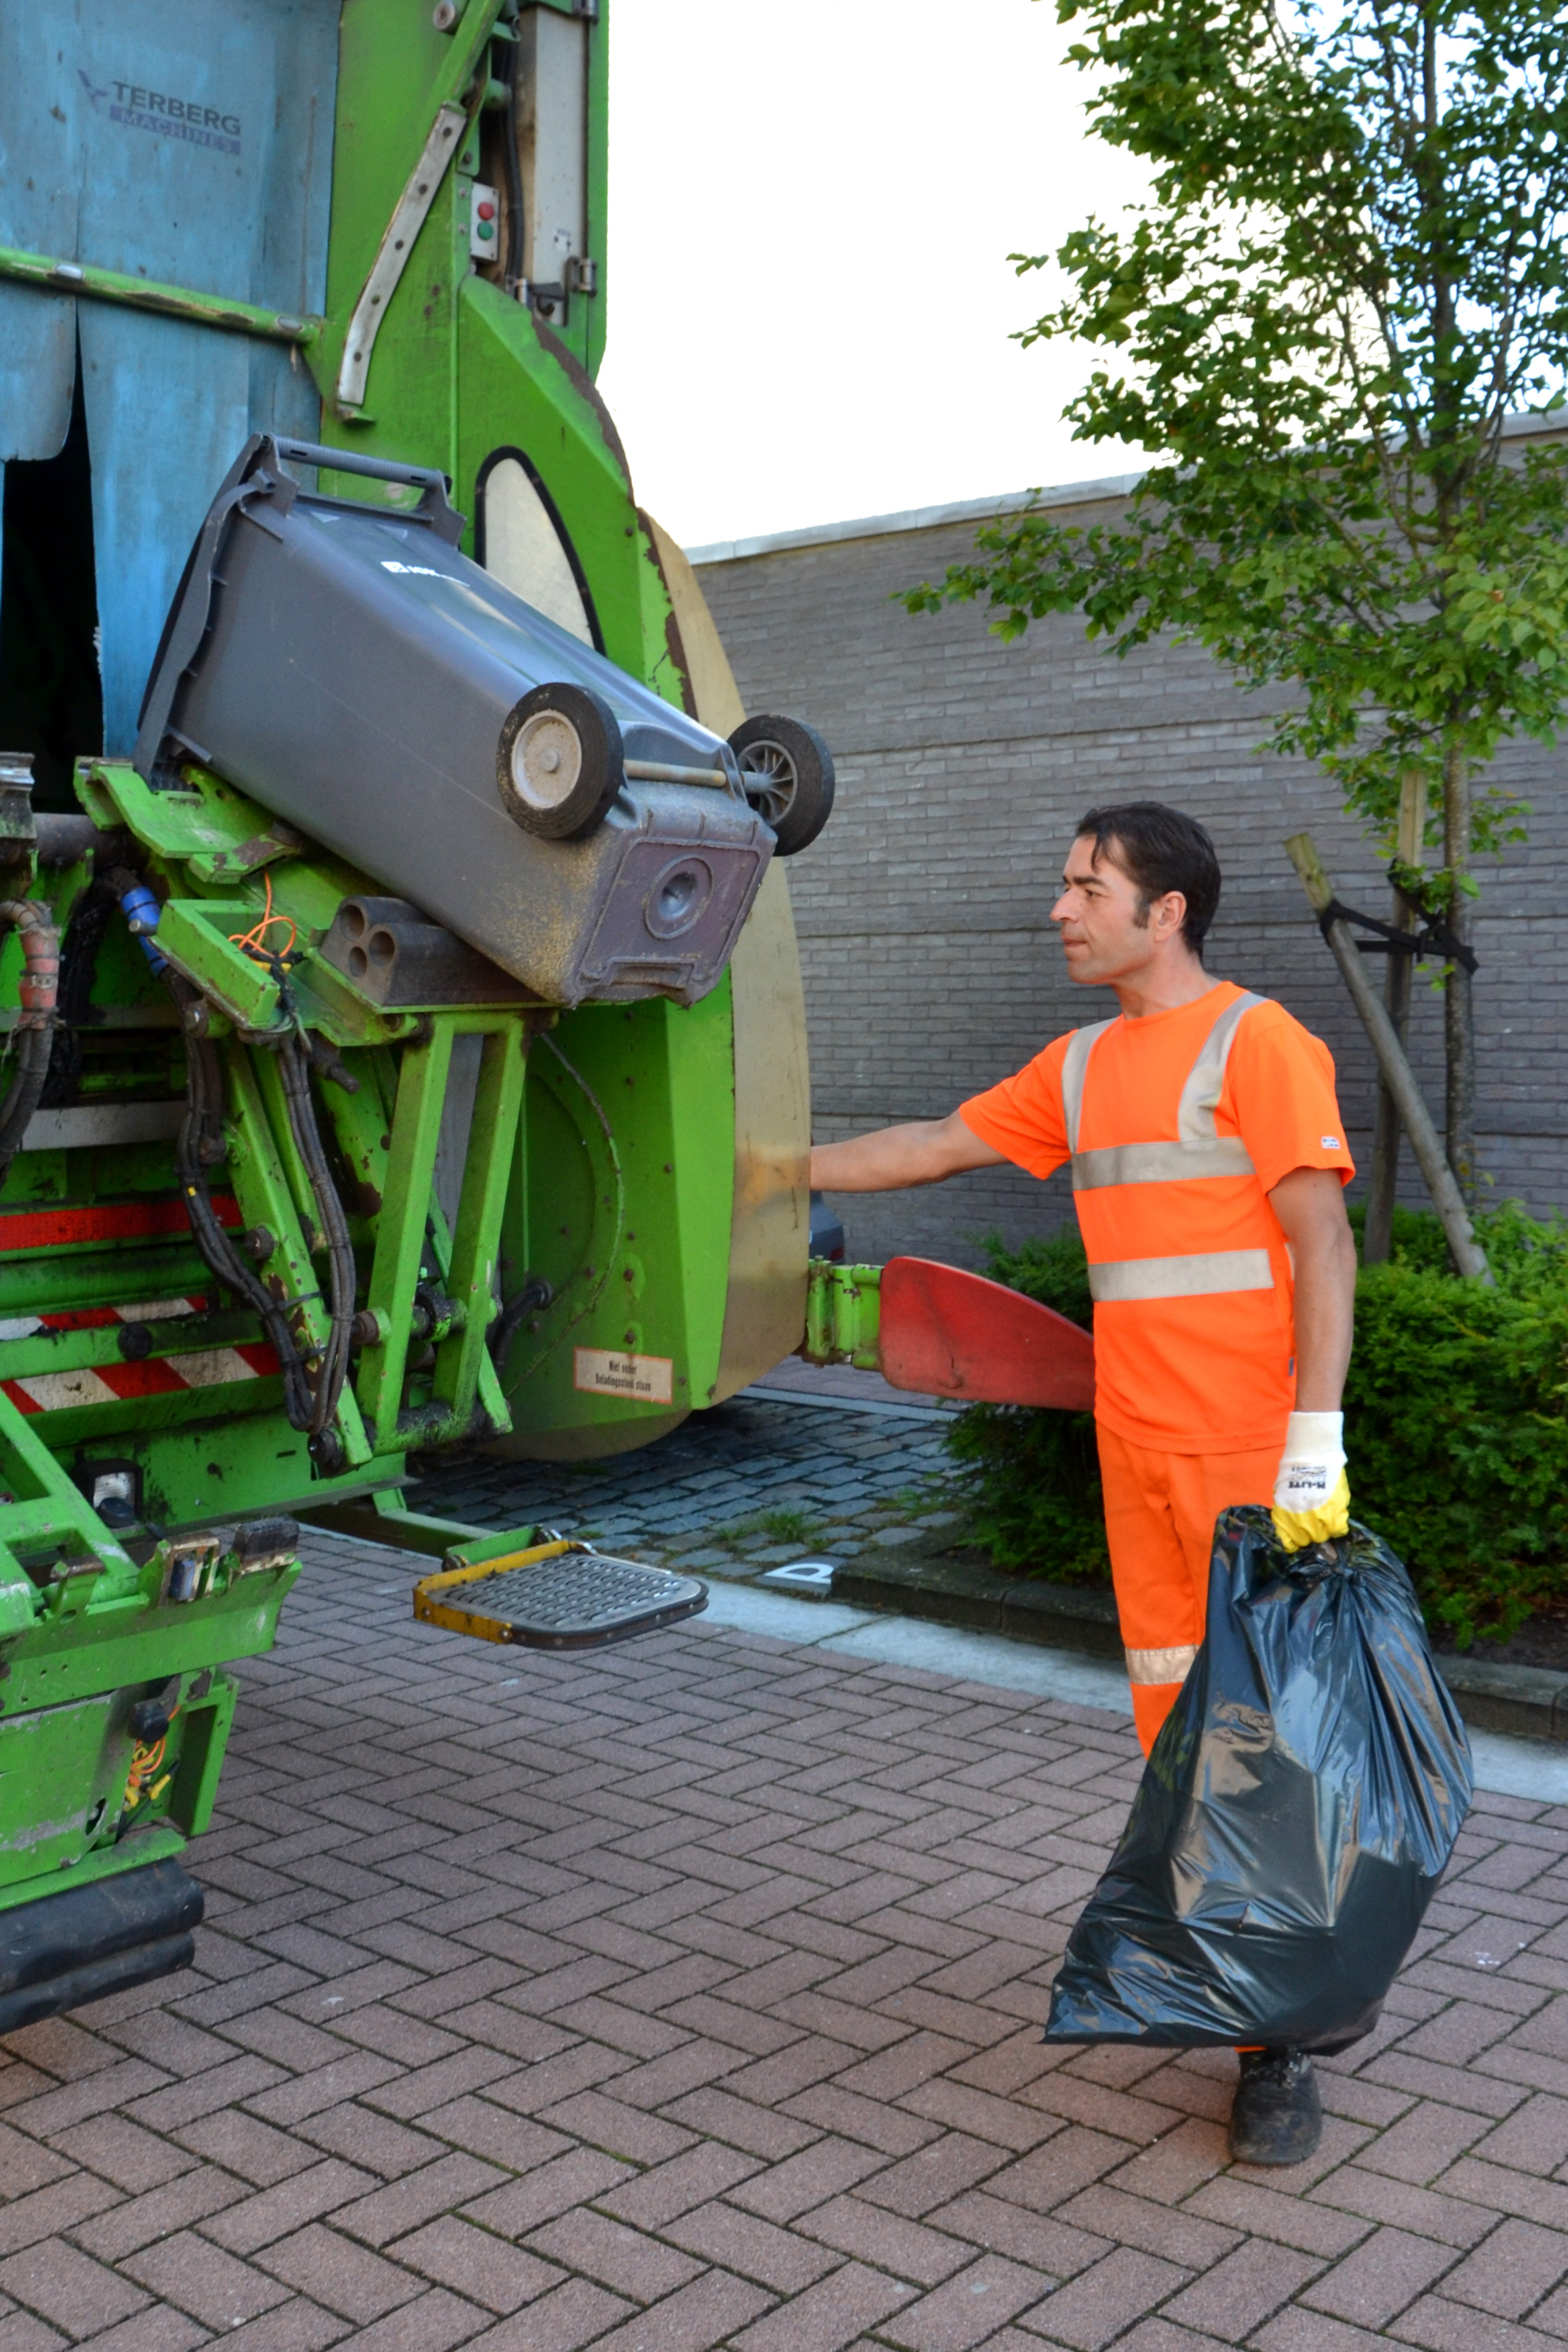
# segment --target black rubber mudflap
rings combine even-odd
[[[187,1966],[194,1960],[194,1930],[203,1917],[203,1890],[177,1861],[172,1858],[126,1870],[0,1911],[0,2032],[6,2032]]]

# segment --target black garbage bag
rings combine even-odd
[[[1215,1527],[1205,1641],[1155,1743],[1114,1859],[1074,1927],[1054,1990],[1046,2040],[1341,2049],[1371,2030],[1450,1855],[1473,1790],[1467,1734],[1432,1658],[1417,1600],[1404,1567],[1378,1538],[1353,1523],[1349,1538],[1290,1555],[1276,1543],[1268,1509],[1247,1505],[1224,1511]]]

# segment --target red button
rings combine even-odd
[[[487,201],[479,204],[478,207],[478,213],[479,219],[488,221],[495,216],[496,208],[494,204]]]

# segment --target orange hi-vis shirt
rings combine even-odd
[[[1131,1443],[1177,1453],[1237,1453],[1281,1440],[1295,1392],[1293,1280],[1284,1235],[1267,1194],[1295,1168],[1333,1169],[1347,1183],[1354,1171],[1339,1113],[1330,1052],[1279,1005],[1222,982],[1194,1003],[1132,1021],[1121,1016],[1057,1039],[1018,1074],[960,1106],[973,1134],[1041,1180],[1069,1160],[1095,1305],[1097,1420]]]

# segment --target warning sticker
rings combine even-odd
[[[617,1395],[637,1401],[668,1404],[672,1402],[673,1362],[671,1359],[578,1348],[574,1351],[574,1389],[584,1392]]]

